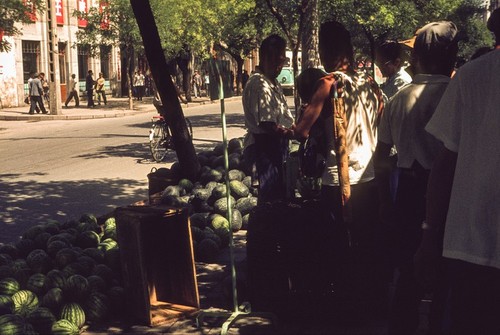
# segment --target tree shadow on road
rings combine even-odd
[[[19,175],[0,175],[0,202],[3,208],[0,212],[0,244],[15,241],[28,227],[45,222],[50,219],[64,222],[71,219],[78,219],[83,213],[91,213],[98,216],[110,213],[117,207],[128,205],[147,198],[147,182],[127,179],[115,179],[109,178],[98,180],[63,181],[41,183],[30,180],[12,181],[8,179],[23,177]]]

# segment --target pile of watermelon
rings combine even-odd
[[[257,188],[252,185],[252,179],[243,159],[243,138],[234,138],[228,141],[228,164],[229,170],[226,176],[224,165],[224,149],[222,144],[218,144],[211,150],[202,151],[197,154],[201,167],[201,171],[197,180],[179,179],[180,171],[178,162],[173,163],[170,169],[159,169],[155,172],[159,175],[163,173],[174,180],[179,180],[178,184],[169,186],[162,192],[161,199],[162,204],[177,207],[187,207],[190,214],[190,220],[196,261],[211,263],[215,261],[221,249],[227,247],[230,234],[246,228],[250,212],[257,204]],[[228,219],[227,193],[226,180],[229,179],[229,190],[232,213],[231,228]]]
[[[98,322],[122,313],[125,301],[123,289],[121,285],[119,251],[116,239],[116,224],[114,218],[109,218],[100,224],[94,215],[85,214],[80,219],[63,223],[50,222],[33,226],[24,232],[21,239],[14,243],[0,246],[0,334],[78,334],[86,323]]]

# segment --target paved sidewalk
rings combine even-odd
[[[59,114],[46,114],[36,113],[32,115],[28,114],[29,106],[25,105],[20,107],[8,107],[0,110],[0,120],[7,121],[37,121],[60,120],[77,120],[120,117],[154,111],[153,101],[153,97],[145,97],[143,101],[133,101],[133,109],[129,109],[129,103],[128,98],[120,98],[108,97],[108,101],[107,105],[97,105],[93,108],[87,108],[85,99],[80,101],[80,107],[74,108],[74,101],[70,102],[69,108],[65,108],[63,103]],[[182,104],[183,109],[206,104],[216,103],[215,101],[211,101],[207,98],[193,98],[192,102]]]

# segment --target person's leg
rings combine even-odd
[[[68,105],[71,100],[73,96],[73,92],[70,92],[65,102],[65,107],[68,107]]]
[[[107,100],[106,95],[104,90],[100,91],[102,92],[103,101],[106,106],[107,104]]]
[[[30,105],[29,114],[34,114],[34,113],[36,106],[36,101],[34,97],[32,95],[30,98]]]
[[[41,111],[43,114],[47,114],[48,112],[45,108],[43,101],[43,98],[41,97],[37,97],[37,102],[39,105],[39,107]]]
[[[75,107],[79,107],[79,97],[77,92],[75,90],[73,93],[75,100]]]

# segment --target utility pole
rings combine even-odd
[[[49,70],[48,73],[49,84],[50,114],[58,115],[61,114],[61,104],[60,81],[59,63],[58,42],[56,30],[57,26],[55,10],[55,4],[53,0],[49,0],[46,2],[47,6],[47,23],[48,59]]]

